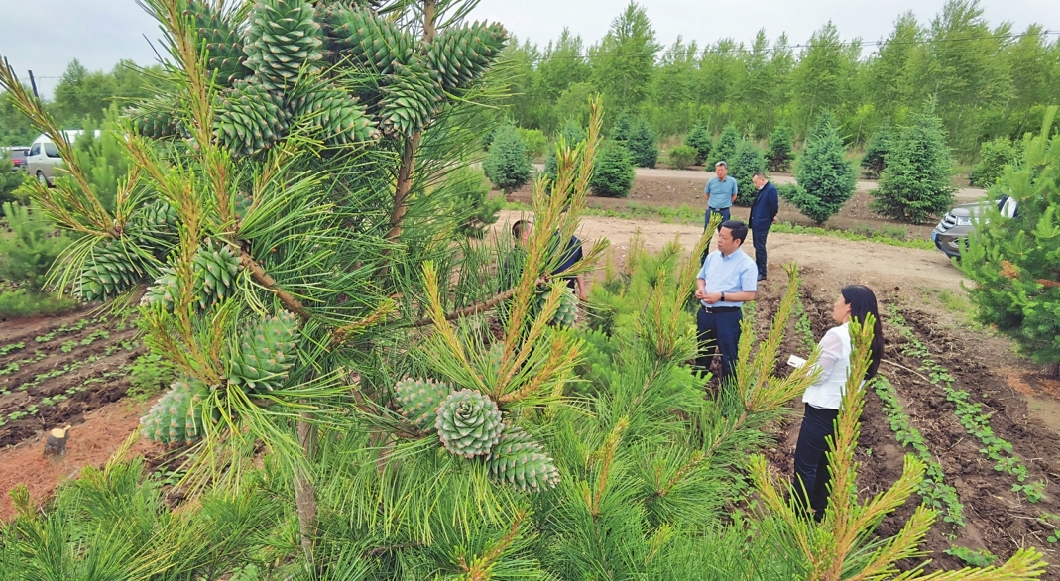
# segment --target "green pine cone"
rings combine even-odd
[[[199,308],[204,311],[233,295],[235,290],[236,278],[242,268],[237,257],[229,246],[208,240],[198,248],[193,258],[192,265],[195,276],[196,292]]]
[[[253,195],[247,192],[241,190],[236,193],[233,200],[234,206],[234,212],[237,219],[243,219],[253,205],[254,201]]]
[[[494,401],[477,391],[465,389],[451,393],[442,403],[436,413],[435,425],[443,446],[453,454],[469,458],[488,453],[493,445],[497,442],[503,427],[502,414]]]
[[[178,134],[177,120],[169,109],[173,106],[159,103],[156,110],[155,105],[148,109],[135,109],[130,112],[136,129],[143,136],[154,139],[174,136]]]
[[[375,16],[369,9],[342,9],[329,12],[329,26],[340,58],[348,58],[359,66],[384,75],[394,74],[396,65],[408,63],[413,53],[414,42],[409,34],[389,20]]]
[[[258,0],[251,15],[245,50],[247,57],[246,64],[265,88],[272,90],[283,90],[294,85],[299,74],[312,75],[318,72],[323,64],[322,35],[319,24],[315,20],[315,11],[311,3],[304,0]]]
[[[338,86],[322,83],[305,84],[304,94],[297,95],[290,101],[290,107],[295,117],[304,120],[321,131],[321,137],[327,145],[338,145],[376,140],[379,134],[374,122],[367,114],[365,107],[359,104],[356,99]]]
[[[297,334],[299,323],[298,316],[284,310],[280,315],[264,319],[242,333],[238,347],[231,355],[227,377],[230,383],[240,387],[245,391],[271,391],[282,386],[287,379],[288,372],[296,361]]]
[[[288,130],[291,118],[290,112],[285,108],[282,96],[269,91],[261,84],[237,81],[232,88],[224,91],[219,95],[214,122],[214,135],[221,144],[229,149],[234,157],[240,157],[252,155],[268,148],[281,139]]]
[[[421,430],[427,432],[434,432],[435,426],[437,409],[453,390],[450,385],[432,380],[421,380],[408,378],[397,383],[394,388],[400,412]]]
[[[201,401],[207,390],[201,381],[188,377],[175,381],[171,386],[171,390],[162,397],[140,421],[142,435],[151,440],[173,446],[192,444],[203,436]]]
[[[427,70],[417,65],[407,66],[398,64],[395,68],[396,72],[392,83],[384,87],[379,112],[380,126],[387,135],[397,134],[408,135],[420,130],[440,111],[444,96],[440,86]]]
[[[167,255],[178,242],[178,217],[176,211],[170,204],[163,200],[156,201],[142,206],[131,218],[126,231],[140,248],[150,248],[155,256],[161,258]]]
[[[486,462],[490,478],[499,484],[510,485],[523,492],[531,491],[535,492],[554,488],[559,480],[559,473],[552,459],[546,455],[543,447],[532,439],[524,430],[516,426],[506,424],[498,442],[491,450]]]
[[[121,240],[107,239],[95,245],[83,266],[78,287],[78,293],[82,300],[91,302],[111,299],[127,291],[140,282],[145,273],[140,257],[126,250]]]
[[[499,24],[476,23],[469,26],[455,27],[448,29],[437,37],[427,49],[427,58],[430,68],[438,73],[443,87],[446,91],[466,87],[482,76],[497,59],[508,42],[507,31]]]
[[[163,275],[156,280],[154,285],[150,287],[141,299],[141,305],[148,305],[158,303],[168,312],[174,312],[179,293],[175,274],[172,269],[167,268],[163,270]]]
[[[549,325],[561,328],[571,328],[575,326],[578,314],[578,305],[579,301],[573,290],[568,287],[561,293],[559,305],[555,313],[549,321]],[[534,312],[539,313],[543,308],[548,295],[550,291],[546,290],[536,294],[534,305]]]
[[[184,14],[193,18],[193,23],[198,35],[198,43],[205,48],[207,59],[205,64],[218,85],[227,87],[237,80],[249,77],[252,71],[246,66],[242,35],[230,18],[230,14],[224,14],[217,10],[213,3],[206,0],[190,0]]]

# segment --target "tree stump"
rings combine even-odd
[[[61,456],[65,454],[68,437],[68,433],[70,426],[52,429],[49,433],[45,445],[44,452],[45,456]]]

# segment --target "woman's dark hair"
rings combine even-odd
[[[841,293],[844,299],[850,306],[851,319],[863,324],[867,314],[872,314],[874,318],[874,332],[871,347],[871,362],[865,378],[866,380],[873,379],[876,375],[883,356],[885,342],[882,330],[882,323],[879,312],[877,298],[873,291],[865,286],[853,285],[842,289]]]
[[[519,220],[513,225],[512,230],[512,234],[517,240],[521,238],[523,234],[530,226],[530,222],[527,220]]]

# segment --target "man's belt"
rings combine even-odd
[[[722,212],[722,211],[731,209],[731,206],[723,208],[719,208],[709,207],[708,205],[708,210],[716,212]]]
[[[716,307],[700,306],[707,313],[717,313],[734,312],[741,311],[741,307],[730,306]]]

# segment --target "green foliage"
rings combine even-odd
[[[22,171],[13,171],[13,165],[10,159],[6,154],[0,153],[0,207],[9,202],[21,201],[15,192],[26,180],[27,174]]]
[[[792,149],[792,137],[790,131],[784,127],[777,127],[769,136],[768,169],[772,172],[780,172],[788,170],[794,157]]]
[[[636,167],[653,168],[657,162],[659,151],[657,144],[657,136],[644,119],[639,119],[633,125],[629,138],[624,144],[629,148],[633,162]]]
[[[140,401],[147,400],[171,384],[176,378],[176,372],[169,363],[157,354],[148,353],[138,357],[129,370],[129,381],[131,386],[127,396]]]
[[[59,314],[77,308],[79,303],[68,296],[61,297],[53,293],[39,292],[24,288],[14,290],[0,289],[0,317],[47,316]]]
[[[713,171],[716,163],[720,161],[725,161],[731,168],[737,152],[737,149],[742,139],[739,132],[734,125],[730,124],[725,127],[718,139],[710,158],[707,169],[709,171]]]
[[[681,145],[675,147],[668,152],[667,159],[670,166],[678,170],[685,170],[696,162],[698,154],[696,149],[687,145]]]
[[[795,174],[798,190],[788,199],[806,216],[820,226],[838,212],[854,193],[856,186],[856,177],[853,167],[844,157],[844,150],[835,118],[831,113],[822,114],[809,137],[805,152],[800,158]]]
[[[622,113],[616,119],[610,131],[609,136],[612,141],[625,144],[631,139],[634,129],[636,121],[629,113]]]
[[[692,148],[696,151],[694,162],[695,165],[702,165],[709,159],[713,145],[713,140],[709,132],[701,125],[697,125],[685,136],[684,145]]]
[[[887,163],[886,160],[888,155],[892,150],[895,137],[889,126],[884,126],[875,132],[869,140],[865,153],[861,161],[860,166],[864,171],[866,177],[873,179],[878,179],[886,167]]]
[[[492,141],[489,152],[483,163],[485,174],[497,188],[501,189],[506,193],[510,193],[520,188],[529,182],[532,176],[532,166],[527,154],[526,147],[514,126],[501,126]]]
[[[987,567],[993,564],[997,560],[997,556],[987,549],[979,550],[975,550],[961,546],[954,546],[943,551],[946,554],[957,557],[966,564],[973,567]]]
[[[90,184],[99,197],[101,202],[106,209],[113,211],[120,183],[126,178],[131,164],[121,143],[121,134],[118,127],[119,112],[115,105],[105,111],[102,122],[97,123],[90,117],[85,118],[83,132],[74,140],[74,153],[77,164],[83,169]],[[57,179],[71,181],[71,186],[73,177],[59,173]]]
[[[1010,196],[1018,205],[1016,217],[1004,218],[995,206],[986,207],[970,237],[969,249],[963,253],[959,268],[976,283],[969,291],[977,310],[976,318],[985,325],[992,325],[1014,340],[1019,350],[1041,366],[1060,362],[1060,285],[1056,266],[1060,261],[1060,163],[1060,139],[1049,134],[1056,111],[1055,107],[1049,113],[1038,135],[1027,141],[1018,168],[1001,175],[995,193]]]
[[[598,153],[594,164],[590,187],[595,196],[624,197],[628,196],[634,182],[635,172],[631,155],[626,147],[620,144],[610,141],[605,143]]]
[[[46,219],[42,210],[37,206],[32,207],[6,201],[3,205],[3,212],[13,233],[9,236],[0,236],[0,279],[21,284],[34,291],[41,290],[47,279],[47,274],[55,261],[71,242],[70,237],[56,232],[56,226]]]
[[[540,130],[534,129],[530,129],[518,128],[517,131],[526,148],[527,155],[531,161],[535,161],[544,157],[548,149],[548,141],[544,134]]]
[[[457,222],[458,232],[471,238],[482,238],[492,224],[496,223],[499,218],[498,214],[504,204],[503,198],[491,198],[489,186],[483,171],[469,168],[461,168],[448,174],[442,187],[450,192],[453,203],[450,214]]]
[[[881,175],[878,189],[873,192],[875,199],[871,206],[874,211],[891,218],[917,224],[924,223],[931,215],[945,213],[953,203],[956,188],[952,185],[953,171],[953,162],[946,144],[945,132],[939,119],[931,114],[918,114],[913,116],[911,125],[903,127],[892,143],[892,149],[886,157],[887,164]]]
[[[980,160],[969,174],[969,178],[972,184],[983,187],[992,187],[1004,173],[1007,166],[1015,166],[1020,159],[1019,142],[1014,143],[1004,137],[1000,137],[994,140],[983,143],[979,152]]]
[[[738,205],[751,206],[757,193],[752,181],[753,174],[758,171],[765,171],[767,163],[765,152],[752,142],[744,140],[738,146],[734,158],[728,162],[729,174],[737,180],[739,190],[736,202]]]

